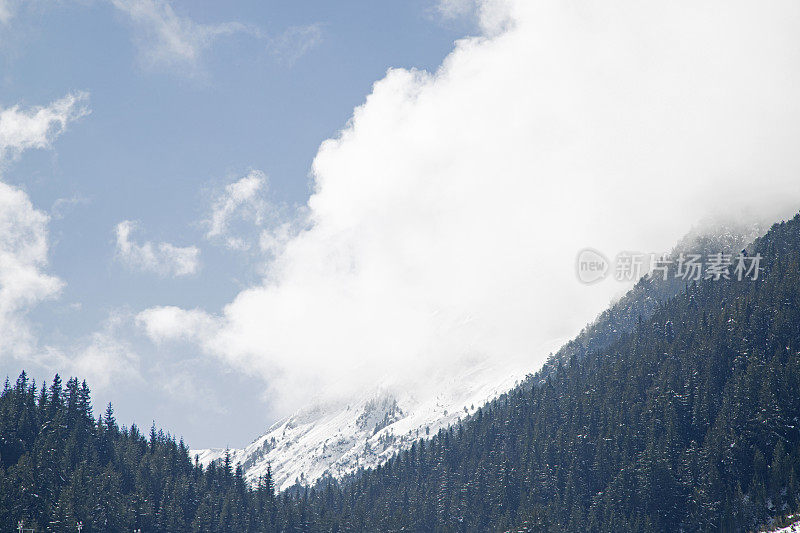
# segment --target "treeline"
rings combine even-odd
[[[247,487],[241,469],[227,461],[204,469],[190,460],[186,444],[152,427],[147,438],[134,426],[118,428],[110,403],[103,415],[94,419],[88,386],[74,378],[63,384],[57,375],[51,385],[38,388],[23,372],[12,386],[7,379],[0,397],[0,531],[16,531],[19,522],[37,531],[74,532],[78,522],[82,522],[83,532],[226,532],[291,531],[304,520],[302,501],[276,498],[269,472],[256,487]]]

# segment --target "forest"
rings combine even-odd
[[[0,394],[0,531],[13,531],[20,520],[37,531],[73,531],[80,520],[84,531],[223,532],[232,531],[542,531],[546,532],[751,531],[799,509],[800,495],[800,218],[776,225],[746,251],[763,255],[758,280],[703,280],[689,284],[603,348],[572,349],[569,359],[558,360],[456,426],[418,442],[383,465],[342,480],[325,479],[313,487],[298,487],[276,495],[269,475],[249,487],[240,468],[228,459],[205,469],[191,459],[186,444],[152,427],[146,436],[136,427],[118,427],[110,404],[103,414],[94,416],[88,385],[75,378],[38,386],[23,373]]]

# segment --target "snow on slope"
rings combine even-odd
[[[440,380],[434,393],[398,391],[386,387],[362,392],[360,397],[349,402],[319,404],[302,410],[270,427],[267,432],[242,450],[229,450],[234,464],[241,463],[247,479],[255,483],[271,464],[275,486],[281,490],[298,483],[309,484],[326,475],[338,477],[354,472],[360,467],[373,467],[383,462],[421,437],[436,435],[439,429],[455,423],[492,399],[509,390],[533,368],[517,371],[489,367],[485,364],[478,364]],[[627,299],[613,307],[615,320],[610,322],[602,316],[570,344],[558,351],[565,339],[555,339],[547,345],[539,347],[540,353],[557,352],[557,358],[550,362],[565,361],[578,350],[595,349],[616,337],[603,329],[618,333],[635,324],[639,315],[651,313],[654,303],[677,293],[683,288],[683,282],[675,282],[647,293],[632,291]],[[681,251],[696,253],[735,252],[764,232],[764,223],[742,224],[707,223],[691,231],[676,247],[675,254]],[[204,466],[225,456],[224,449],[190,450]]]
[[[377,466],[422,437],[434,436],[439,429],[454,424],[489,401],[512,388],[526,376],[524,371],[500,372],[485,365],[478,365],[442,381],[434,394],[416,394],[379,389],[369,392],[356,401],[314,406],[302,410],[270,427],[267,432],[243,449],[229,451],[233,464],[240,463],[249,482],[254,483],[271,467],[276,489],[283,490],[297,483],[309,484],[327,475],[338,477],[354,472],[360,467]],[[192,458],[196,455],[204,466],[225,456],[225,449],[190,450]]]
[[[800,520],[797,520],[789,525],[781,528],[775,529],[763,530],[763,533],[800,533]],[[795,516],[787,517],[790,519],[797,519],[798,517],[796,514]]]

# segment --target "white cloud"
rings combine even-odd
[[[135,222],[127,220],[116,225],[116,253],[118,258],[130,268],[154,273],[164,276],[185,276],[197,273],[200,267],[200,251],[196,246],[178,247],[166,242],[155,243],[148,241],[142,244],[131,241],[131,235],[136,226]]]
[[[259,249],[268,257],[275,257],[282,253],[285,248],[291,241],[302,229],[301,225],[305,223],[303,215],[291,221],[276,224],[269,228],[262,230],[259,239]]]
[[[0,24],[7,24],[14,15],[14,6],[11,0],[0,0]]]
[[[177,71],[186,74],[197,74],[202,71],[203,57],[219,39],[236,35],[244,35],[259,41],[277,60],[290,65],[322,42],[322,27],[318,24],[291,26],[280,33],[270,35],[254,25],[233,21],[206,24],[197,22],[189,17],[176,13],[171,0],[104,0],[112,5],[132,25],[134,32],[134,41],[138,49],[139,60],[144,67]],[[22,0],[0,0],[0,26],[7,25],[19,13]]]
[[[231,250],[244,251],[256,250],[267,257],[273,257],[279,254],[290,240],[302,230],[306,222],[305,209],[294,207],[290,209],[284,205],[279,205],[267,199],[268,187],[267,175],[258,170],[251,170],[247,175],[227,185],[213,198],[209,215],[203,222],[207,228],[206,237],[210,241],[222,244]]]
[[[88,99],[88,93],[77,92],[69,94],[47,106],[39,106],[28,109],[23,109],[18,105],[7,108],[0,108],[0,161],[13,157],[25,150],[39,148],[49,148],[54,138],[63,133],[69,123],[89,113],[86,103]]]
[[[179,340],[191,340],[212,335],[216,326],[215,320],[202,310],[186,310],[173,306],[166,306],[147,309],[136,316],[135,322],[145,330],[149,338],[158,343]]]
[[[516,20],[512,13],[514,2],[506,0],[439,0],[435,7],[441,17],[446,20],[467,19],[477,22],[478,26],[484,33],[484,37],[492,37],[505,30],[510,29],[509,25],[514,24]]]
[[[131,323],[131,317],[125,312],[112,312],[98,330],[68,346],[46,346],[34,355],[27,358],[48,371],[70,375],[79,376],[89,382],[93,390],[107,390],[113,385],[126,381],[137,381],[141,379],[139,355],[125,339],[124,329]]]
[[[208,228],[206,238],[212,240],[219,240],[232,249],[244,250],[249,249],[251,245],[250,240],[242,235],[241,223],[248,227],[250,233],[263,223],[270,207],[264,197],[267,190],[267,177],[262,171],[252,170],[247,175],[236,181],[227,185],[221,193],[213,200],[210,215],[205,222]],[[236,226],[240,231],[236,233],[232,232],[232,226]]]
[[[55,219],[62,219],[75,209],[77,207],[83,205],[87,205],[91,203],[90,199],[86,197],[78,195],[75,195],[71,197],[59,198],[54,201],[50,209],[51,216]]]
[[[140,378],[139,365],[139,356],[128,344],[120,340],[114,332],[100,331],[92,334],[89,343],[76,351],[63,368],[69,368],[71,374],[80,376],[90,382],[94,388],[106,389],[114,383]]]
[[[439,13],[446,18],[457,18],[472,15],[477,9],[479,4],[479,0],[440,0],[437,5]]]
[[[178,365],[163,367],[157,364],[152,379],[172,400],[193,407],[190,417],[200,417],[204,423],[208,421],[208,415],[228,415],[230,412],[225,403],[218,395],[215,390],[205,385],[192,371],[191,365],[196,361],[188,360]]]
[[[0,356],[9,353],[18,357],[29,353],[34,343],[25,317],[28,311],[39,302],[56,297],[63,286],[63,282],[56,277],[46,273],[48,258],[47,229],[48,215],[35,209],[26,194],[21,190],[0,182],[0,332]]]
[[[64,285],[62,281],[46,271],[48,262],[48,215],[34,207],[27,194],[20,189],[0,181],[0,332],[0,357],[7,355],[22,357],[30,355],[36,344],[27,319],[27,313],[40,302],[57,297]],[[24,110],[19,105],[0,110],[0,163],[16,157],[26,149],[50,147],[54,138],[64,131],[68,123],[88,113],[85,104],[88,95],[77,93],[69,95],[46,106]]]
[[[191,69],[197,68],[203,53],[208,50],[219,37],[240,33],[258,34],[257,31],[244,24],[236,22],[229,22],[218,24],[201,24],[176,14],[168,0],[111,0],[112,4],[129,18],[139,31],[137,38],[144,62],[149,66],[162,67],[187,67]]]
[[[304,55],[317,46],[322,42],[322,30],[320,24],[314,24],[303,26],[293,26],[288,28],[282,33],[269,39],[269,48],[272,54],[281,61],[291,65]]]
[[[323,143],[313,164],[315,186],[302,231],[291,236],[275,259],[263,284],[243,290],[220,314],[210,335],[201,334],[196,315],[171,311],[162,335],[190,338],[234,367],[262,376],[288,405],[307,401],[310,393],[336,394],[387,381],[418,388],[473,358],[504,368],[522,364],[533,370],[541,364],[553,339],[568,337],[599,312],[621,288],[613,280],[589,287],[577,283],[573,270],[576,251],[588,245],[613,254],[620,250],[667,251],[693,224],[716,211],[776,217],[799,207],[800,142],[800,49],[796,46],[800,7],[797,2],[589,2],[485,0],[479,6],[483,36],[461,40],[436,74],[394,68],[379,82],[338,138]]]
[[[131,379],[138,376],[138,357],[129,346],[118,338],[116,331],[123,320],[119,317],[111,317],[101,330],[66,350],[51,346],[43,346],[35,336],[27,315],[30,310],[43,301],[57,298],[65,284],[61,279],[47,272],[49,247],[48,242],[49,215],[35,208],[25,191],[0,181],[0,332],[0,357],[9,356],[55,371],[68,372],[86,377],[91,380],[93,386],[103,388],[120,379]],[[88,95],[84,93],[73,93],[48,105],[27,109],[17,106],[0,110],[0,162],[18,157],[25,150],[51,147],[53,140],[66,129],[69,123],[89,113],[86,103]],[[80,199],[60,199],[53,204],[53,211],[58,216],[64,206],[85,201]]]

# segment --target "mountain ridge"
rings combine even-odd
[[[309,486],[327,477],[344,478],[360,469],[378,466],[400,451],[407,449],[420,437],[431,437],[441,429],[457,423],[518,385],[530,382],[534,375],[532,368],[492,369],[476,364],[459,375],[447,378],[435,396],[421,400],[387,389],[370,391],[360,397],[330,405],[313,404],[281,419],[243,449],[194,449],[189,452],[203,465],[222,461],[227,452],[233,464],[241,464],[250,483],[254,485],[270,466],[277,489],[284,490],[294,486]],[[635,326],[639,317],[649,317],[660,303],[683,290],[687,282],[673,278],[665,280],[642,277],[628,292],[583,328],[577,336],[565,343],[560,342],[537,373],[540,382],[560,365],[568,364],[573,357],[580,359],[584,354],[608,345]],[[678,242],[671,253],[673,259],[680,253],[736,252],[763,232],[762,224],[716,223],[694,229]],[[377,415],[378,419],[360,428],[358,418]],[[378,429],[374,426],[385,417],[391,418]],[[397,406],[402,414],[390,413],[392,405]],[[473,393],[456,390],[465,384]],[[376,409],[375,401],[385,407]]]

